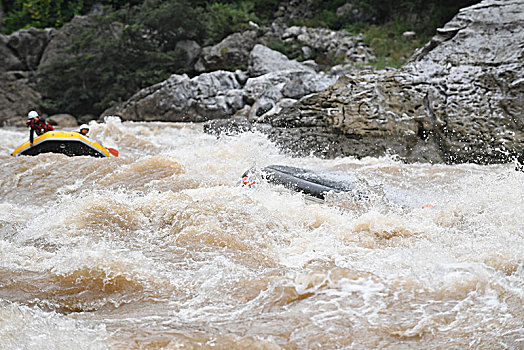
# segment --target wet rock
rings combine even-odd
[[[353,74],[341,79],[326,91],[303,99],[272,118],[271,137],[298,154],[309,154],[312,148],[317,155],[328,157],[341,156],[379,156],[389,153],[397,154],[407,161],[492,163],[509,161],[524,148],[524,91],[522,81],[524,69],[524,33],[521,29],[524,25],[524,0],[502,2],[486,0],[478,4],[462,10],[426,46],[415,53],[410,62],[399,70]]]
[[[262,115],[258,118],[256,120],[257,123],[269,123],[273,117],[273,116],[277,115],[285,108],[291,107],[293,105],[297,102],[297,100],[289,98],[283,98],[277,102],[271,109]]]
[[[206,133],[218,136],[223,134],[228,135],[234,135],[246,132],[252,130],[252,125],[246,117],[240,116],[236,116],[226,119],[219,119],[208,121],[203,124],[203,128]]]
[[[261,120],[261,118],[259,118],[268,112],[275,107],[277,103],[280,99],[274,99],[269,97],[263,96],[257,100],[252,107],[249,114],[249,120],[251,120],[257,122]]]
[[[69,114],[55,114],[45,119],[50,123],[50,124],[59,128],[63,128],[74,127],[78,126],[78,123],[75,117]]]

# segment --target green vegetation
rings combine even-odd
[[[397,68],[403,65],[416,49],[421,47],[433,36],[431,35],[417,32],[414,38],[403,37],[403,33],[411,30],[410,24],[404,21],[398,19],[380,26],[376,25],[369,26],[363,30],[364,36],[364,40],[373,50],[377,58],[376,62],[372,63],[375,69],[382,69],[387,66]]]
[[[38,28],[55,27],[57,28],[68,22],[75,15],[80,15],[88,13],[95,4],[107,5],[116,8],[135,5],[141,3],[141,0],[128,1],[110,0],[83,0],[77,1],[55,0],[3,0],[2,3],[5,16],[2,21],[1,27],[1,31],[7,34],[17,30],[32,27]]]
[[[294,24],[316,27],[326,27],[337,30],[344,29],[353,34],[364,33],[365,42],[371,46],[377,57],[377,61],[373,64],[375,68],[381,69],[386,66],[398,68],[403,65],[416,49],[428,42],[435,33],[436,28],[445,24],[457,13],[459,9],[480,2],[476,0],[393,0],[389,1],[375,0],[356,0],[351,2],[352,6],[348,7],[346,11],[337,15],[336,10],[348,2],[344,0],[335,0],[331,1],[313,0],[317,9],[316,14],[311,18],[296,23]],[[414,31],[416,34],[415,38],[405,38],[402,34],[407,31]]]
[[[134,0],[130,1],[114,0],[82,0],[78,1],[56,0],[2,0],[4,16],[1,20],[1,32],[8,34],[16,30],[32,26],[39,28],[53,27],[58,28],[69,22],[76,15],[84,15],[90,13],[95,5],[103,5],[95,11],[102,14],[90,16],[92,25],[82,27],[72,38],[73,43],[69,49],[69,57],[40,68],[37,76],[40,89],[43,93],[42,107],[49,113],[68,112],[76,115],[97,114],[114,104],[127,99],[138,90],[164,80],[174,73],[195,73],[186,64],[185,52],[177,49],[176,44],[182,40],[194,40],[203,46],[215,44],[230,34],[247,28],[249,20],[261,24],[270,24],[274,19],[275,13],[283,2],[276,0]],[[416,48],[420,47],[431,38],[436,28],[443,25],[462,7],[478,2],[478,0],[352,0],[348,6],[346,0],[309,0],[311,17],[286,24],[330,28],[335,30],[344,29],[353,34],[363,33],[366,41],[377,54],[376,69],[387,66],[400,67]],[[275,40],[270,46],[293,58],[302,59],[300,49]],[[337,58],[314,52],[314,56],[319,64],[328,65],[339,63]],[[417,35],[410,40],[401,35],[406,31],[414,31]],[[339,10],[344,4],[346,11]]]
[[[207,5],[204,16],[207,38],[208,43],[218,42],[230,34],[247,29],[247,23],[250,21],[258,21],[258,18],[253,11],[254,5],[253,3],[245,2],[241,2],[234,4],[220,3],[217,2]]]

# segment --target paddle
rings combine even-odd
[[[113,148],[106,148],[113,156],[118,157],[119,155],[119,151]]]

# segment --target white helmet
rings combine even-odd
[[[30,111],[28,114],[28,119],[32,119],[38,117],[38,113],[37,112],[33,110],[34,111]]]
[[[82,124],[79,129],[80,130],[84,129],[88,129],[89,131],[89,126],[86,124]]]

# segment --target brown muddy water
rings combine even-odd
[[[0,349],[472,349],[524,349],[524,174],[511,166],[402,164],[393,157],[323,160],[314,157],[294,158],[281,152],[260,133],[218,138],[203,133],[199,124],[122,123],[117,119],[107,119],[105,123],[93,124],[90,136],[120,150],[121,158],[101,159],[46,154],[33,157],[10,157],[10,153],[29,136],[26,129],[0,129]],[[252,188],[241,187],[240,176],[246,169],[272,164],[290,165],[334,174],[342,179],[358,181],[369,190],[370,197],[359,202],[349,195],[331,194],[325,202],[312,202],[303,196],[263,182]]]

